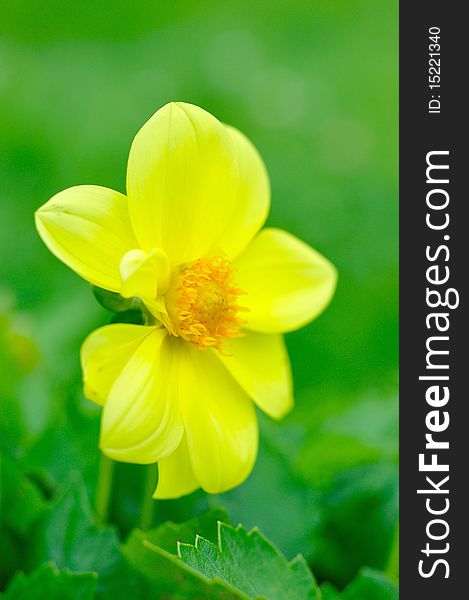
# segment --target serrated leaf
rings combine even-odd
[[[398,600],[399,594],[398,587],[385,576],[381,573],[371,569],[364,568],[357,576],[341,593],[328,584],[321,586],[321,591],[323,596],[323,600]]]
[[[171,600],[186,600],[190,598],[202,598],[206,600],[246,600],[247,597],[223,582],[215,581],[209,581],[196,571],[186,565],[176,556],[148,542],[143,531],[134,535],[128,545],[123,548],[123,552],[127,559],[128,563],[141,578],[140,583],[145,591],[146,597],[156,593],[155,598],[171,598]]]
[[[201,537],[197,537],[195,545],[179,544],[178,548],[180,557],[189,566],[203,574],[208,580],[221,580],[239,590],[249,598],[266,598],[270,600],[311,600],[320,598],[320,593],[315,581],[304,559],[299,555],[290,562],[268,541],[257,528],[248,532],[240,525],[235,528],[223,523],[219,523],[218,546]]]
[[[52,563],[40,567],[28,575],[20,572],[15,575],[2,598],[6,600],[91,600],[95,597],[97,581],[97,575],[91,572],[85,573],[74,573],[67,569],[57,569]]]
[[[84,485],[81,479],[77,478],[40,521],[32,541],[31,554],[31,560],[35,565],[52,560],[61,568],[66,567],[76,571],[97,571],[104,579],[119,559],[119,540],[115,529],[109,526],[99,527],[95,524]]]
[[[177,541],[182,540],[193,540],[198,533],[216,537],[218,517],[226,518],[226,512],[222,509],[213,509],[204,514],[179,524],[168,522],[150,531],[134,530],[122,548],[122,552],[127,562],[126,571],[119,568],[118,578],[121,579],[121,573],[125,572],[125,583],[132,580],[132,589],[139,589],[140,597],[169,598],[173,600],[186,600],[190,598],[202,598],[206,600],[248,600],[245,595],[221,581],[209,581],[200,573],[184,564],[177,556]],[[102,597],[106,599],[113,599],[111,590],[115,585],[111,584]]]

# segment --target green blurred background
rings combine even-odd
[[[10,467],[3,470],[1,583],[16,569],[32,566],[30,529],[38,519],[29,502],[20,503],[31,493],[39,507],[57,496],[79,472],[92,502],[96,489],[99,412],[82,397],[78,347],[87,333],[110,318],[96,303],[88,286],[51,255],[34,232],[33,211],[58,191],[76,184],[98,184],[124,191],[126,161],[132,137],[157,108],[173,99],[196,103],[246,133],[260,150],[271,176],[273,195],[269,225],[280,226],[303,238],[333,261],[339,270],[339,285],[332,305],[315,323],[287,337],[295,377],[296,409],[280,425],[262,417],[261,455],[252,477],[239,489],[216,498],[199,492],[183,500],[160,502],[153,523],[189,518],[214,505],[227,506],[232,522],[258,526],[290,557],[302,551],[318,577],[344,586],[362,565],[385,569],[397,521],[397,241],[397,2],[393,0],[250,1],[226,2],[210,0],[170,2],[109,0],[75,3],[52,0],[22,2],[3,0],[0,8],[0,426],[2,454]],[[111,517],[124,537],[137,522],[144,475],[141,466],[116,466]],[[15,525],[12,504],[23,509],[24,525]]]

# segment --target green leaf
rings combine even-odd
[[[155,597],[165,597],[165,595],[172,600],[186,600],[190,598],[202,598],[206,600],[246,600],[246,596],[222,582],[216,581],[208,581],[199,573],[188,567],[176,556],[147,542],[143,533],[133,536],[129,544],[124,547],[123,551],[130,566],[140,577],[139,582],[145,593],[141,597],[152,597],[152,595],[161,594]]]
[[[323,600],[398,600],[399,594],[398,587],[388,579],[381,573],[365,567],[350,584],[341,593],[328,584],[324,584],[321,589]]]
[[[380,573],[371,569],[365,568],[358,575],[355,579],[344,591],[342,595],[344,600],[397,600],[399,595],[397,586]]]
[[[52,563],[40,567],[28,575],[20,572],[15,575],[2,598],[6,600],[91,600],[95,597],[97,576],[94,572],[84,573],[74,573],[67,569],[58,570]]]
[[[132,309],[130,310],[122,311],[115,314],[111,319],[111,323],[124,323],[140,325],[144,325],[148,324],[149,320],[147,313],[143,310],[137,309]]]
[[[333,586],[328,583],[326,583],[321,585],[320,589],[322,596],[322,600],[340,600],[341,598],[340,592]]]
[[[31,561],[36,565],[46,561],[53,560],[60,568],[67,567],[75,571],[95,571],[105,578],[119,558],[119,542],[117,534],[114,528],[109,526],[99,527],[95,524],[82,479],[76,479],[40,521],[35,535],[31,543]]]
[[[217,519],[221,517],[226,519],[226,512],[222,509],[213,509],[204,514],[179,524],[168,522],[152,530],[144,532],[137,530],[132,532],[121,551],[127,562],[116,570],[116,576],[100,599],[111,600],[116,597],[113,590],[119,591],[123,589],[119,583],[121,580],[123,586],[129,586],[136,597],[172,598],[170,600],[186,600],[190,598],[202,598],[206,600],[247,600],[245,595],[221,581],[209,581],[200,573],[184,564],[176,555],[178,540],[193,540],[199,534],[216,537]],[[139,595],[134,591],[139,589]]]
[[[240,525],[235,528],[220,522],[218,534],[218,546],[200,536],[196,538],[195,545],[180,543],[178,547],[179,555],[186,564],[203,574],[208,580],[221,580],[243,593],[249,598],[264,597],[270,600],[306,600],[320,598],[320,593],[313,577],[303,557],[298,554],[290,563],[256,528],[248,532]]]
[[[0,524],[0,589],[3,589],[5,585],[16,571],[22,567],[23,554],[21,540],[9,529]]]
[[[13,459],[4,455],[0,455],[0,521],[5,524],[14,532],[21,535],[25,535],[31,526],[46,509],[46,501],[39,489],[21,470],[17,462]]]
[[[380,464],[358,467],[336,477],[321,499],[321,526],[312,533],[312,549],[308,559],[316,576],[322,580],[330,581],[339,586],[344,586],[352,580],[362,565],[366,565],[378,570],[384,569],[390,553],[398,517],[398,466],[391,463],[378,463]]]
[[[309,600],[319,598],[319,592],[305,561],[299,556],[289,563],[279,551],[257,530],[248,533],[240,526],[236,529],[219,521],[226,520],[226,512],[222,509],[212,509],[203,515],[180,524],[168,522],[148,532],[134,531],[123,548],[123,553],[134,572],[138,572],[146,583],[145,593],[149,595],[157,590],[159,595],[170,594],[172,599],[182,600],[193,597],[217,600],[229,598],[240,599],[263,597],[273,600],[280,598]],[[223,552],[205,538],[217,539],[217,535]],[[188,544],[196,538],[196,547]],[[203,549],[209,553],[201,552],[200,544],[205,544]],[[180,557],[173,555],[178,548]]]
[[[93,294],[100,305],[110,312],[116,313],[111,320],[112,323],[128,323],[145,325],[155,320],[146,308],[141,299],[136,297],[128,298],[123,298],[120,294],[103,289],[96,286],[92,286]]]
[[[0,453],[0,590],[10,578],[14,572],[23,567],[24,561],[24,544],[29,543],[34,524],[47,509],[47,502],[39,488],[22,471],[20,463],[16,460]]]
[[[96,286],[92,285],[92,290],[95,297],[99,304],[107,310],[111,312],[121,312],[130,310],[136,308],[136,304],[137,298],[123,298],[120,294],[103,289]]]
[[[397,461],[398,451],[398,403],[395,397],[373,398],[365,397],[355,399],[349,407],[328,407],[324,415],[320,413],[325,407],[316,407],[311,412],[308,432],[294,462],[295,471],[313,487],[329,485],[335,476],[358,466],[387,461]]]
[[[74,406],[73,402],[69,402],[66,413],[51,421],[45,432],[29,449],[24,459],[28,469],[34,473],[50,491],[61,487],[70,481],[70,473],[80,473],[89,490],[95,483],[98,471],[97,450],[96,446],[99,435],[99,413],[83,414]]]

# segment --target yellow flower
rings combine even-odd
[[[297,238],[273,227],[260,231],[270,208],[270,186],[265,167],[255,148],[239,131],[223,124],[201,108],[187,103],[171,103],[158,110],[136,135],[130,151],[127,174],[127,195],[99,186],[75,186],[56,195],[36,212],[36,227],[49,250],[88,282],[128,298],[139,297],[154,317],[154,325],[113,324],[102,327],[86,338],[81,351],[85,396],[103,406],[100,441],[101,450],[114,460],[138,463],[159,463],[159,478],[155,498],[179,497],[201,487],[209,493],[221,493],[243,482],[254,467],[258,444],[258,427],[254,404],[273,418],[282,418],[293,405],[290,367],[282,334],[299,328],[316,317],[330,301],[336,285],[336,271],[329,261]]]

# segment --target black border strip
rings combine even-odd
[[[469,574],[468,556],[469,530],[466,512],[469,501],[469,397],[465,382],[465,373],[469,371],[468,327],[464,316],[469,268],[469,232],[467,179],[468,167],[467,114],[469,103],[465,93],[468,68],[463,57],[468,55],[469,26],[462,13],[465,3],[428,1],[420,3],[401,0],[400,6],[400,434],[401,469],[400,474],[401,537],[400,548],[400,597],[404,600],[456,600],[469,597],[465,582]],[[427,295],[427,289],[439,292],[443,297],[448,290],[451,305],[459,298],[459,307],[430,307],[429,303],[438,304],[437,294]],[[427,448],[426,434],[432,434],[432,440],[441,442],[442,446],[435,449]],[[449,169],[430,169],[427,182],[427,159],[434,164],[447,165]],[[433,460],[448,471],[429,471],[427,466]],[[430,28],[439,28],[439,40],[430,40]],[[431,351],[438,349],[449,354],[429,354],[427,343]],[[448,387],[449,399],[444,401],[444,387]],[[449,217],[449,223],[442,229],[431,228],[443,225]],[[447,317],[428,317],[439,312]],[[445,278],[448,273],[448,282],[434,283]],[[438,81],[442,87],[428,87]],[[424,464],[419,468],[419,454]],[[446,154],[427,154],[436,151]],[[440,203],[442,208],[431,208]]]

